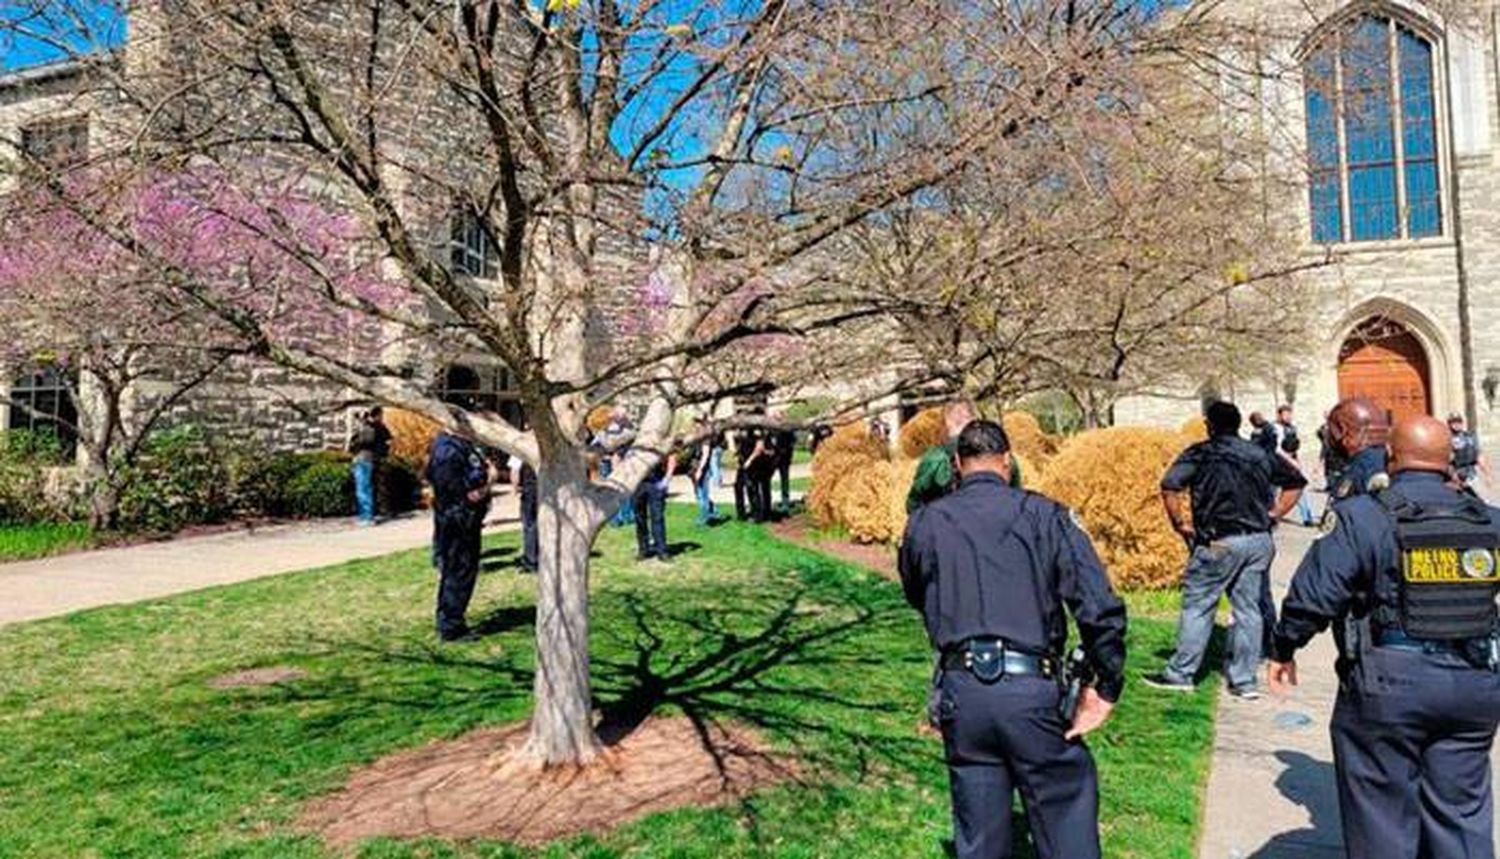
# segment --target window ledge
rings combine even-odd
[[[1377,240],[1323,244],[1306,244],[1302,252],[1304,256],[1352,256],[1364,254],[1387,253],[1423,250],[1431,250],[1455,247],[1455,243],[1451,236],[1439,236],[1430,238]]]

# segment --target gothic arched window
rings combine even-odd
[[[1431,42],[1398,20],[1382,15],[1360,15],[1324,38],[1304,61],[1312,239],[1319,244],[1439,236],[1443,231],[1436,119],[1435,53]]]

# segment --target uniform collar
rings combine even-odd
[[[1000,476],[991,472],[982,472],[962,477],[961,486],[969,486],[970,484],[987,483],[991,483],[1002,486],[1008,485]]]
[[[1447,482],[1448,476],[1439,472],[1427,471],[1402,471],[1392,476],[1392,482],[1400,484],[1418,483],[1429,484],[1439,484]]]

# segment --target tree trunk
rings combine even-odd
[[[111,531],[119,525],[119,515],[120,493],[110,476],[103,453],[90,450],[86,452],[87,460],[84,469],[84,488],[89,504],[89,527],[96,532]]]
[[[594,759],[602,749],[594,729],[589,650],[589,557],[592,545],[608,514],[603,501],[591,493],[583,460],[573,457],[561,462],[544,462],[538,473],[539,562],[536,629],[537,661],[534,689],[534,712],[525,753],[544,766],[583,765]]]

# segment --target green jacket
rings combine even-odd
[[[938,499],[949,493],[959,483],[954,466],[956,444],[951,441],[943,445],[929,448],[921,458],[906,500],[906,508],[909,515],[919,507]],[[1018,489],[1024,484],[1019,463],[1012,456],[1011,486]]]

